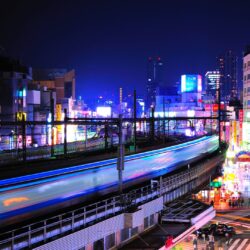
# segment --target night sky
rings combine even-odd
[[[243,49],[250,43],[250,1],[210,0],[172,0],[147,0],[119,0],[81,1],[73,0],[67,1],[37,0],[29,1],[23,0],[9,1],[1,1],[0,10],[0,44],[5,50],[8,55],[20,59],[24,63],[35,68],[75,68],[77,75],[77,95],[81,95],[85,99],[99,95],[118,95],[118,90],[120,86],[132,92],[135,87],[140,95],[144,95],[146,80],[146,64],[148,56],[161,56],[164,63],[165,71],[164,77],[166,84],[172,85],[179,80],[181,73],[198,73],[203,74],[207,70],[212,70],[216,68],[216,56],[229,49],[235,50],[241,62]]]

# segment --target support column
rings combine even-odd
[[[151,135],[150,136],[152,141],[154,141],[155,133],[155,128],[154,124],[155,126],[154,121],[155,123],[154,116],[154,107],[151,107],[151,116],[150,123],[151,121],[150,127],[150,131]]]
[[[136,140],[137,142],[136,133],[136,90],[134,90],[134,152],[136,152]]]
[[[166,126],[165,121],[165,97],[163,97],[163,141],[165,145],[166,141],[166,134],[165,127],[166,127],[165,124]]]
[[[105,129],[104,127],[105,133],[104,137],[105,141],[105,152],[108,148],[108,125],[109,124],[105,123]]]
[[[52,98],[51,99],[50,107],[51,111],[51,157],[55,156],[54,155],[54,99]],[[51,92],[51,97],[52,97],[52,93]]]
[[[23,155],[23,160],[25,163],[26,159],[26,127],[25,120],[25,116],[26,115],[22,114],[22,143],[23,151],[22,149]]]
[[[119,118],[119,143],[118,150],[117,167],[118,172],[119,186],[119,193],[122,194],[123,192],[123,187],[122,172],[124,169],[124,154],[125,152],[123,142],[122,125],[122,115],[120,115]]]
[[[64,112],[64,157],[67,158],[67,110],[65,107]]]

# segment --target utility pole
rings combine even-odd
[[[87,150],[87,145],[88,135],[87,130],[88,128],[86,123],[85,128],[85,150]],[[87,115],[85,115],[85,118],[87,118]]]
[[[26,130],[25,119],[25,115],[26,114],[22,113],[22,143],[23,151],[22,149],[23,155],[23,161],[26,162]]]
[[[108,147],[108,122],[106,122],[104,128],[104,132],[105,132],[104,136],[105,142],[105,151],[107,151]]]
[[[64,156],[67,157],[67,110],[65,107],[64,112]]]
[[[50,105],[51,111],[51,157],[55,156],[54,155],[54,100],[52,96],[52,91],[51,93],[51,101]]]
[[[118,123],[119,129],[119,143],[118,150],[117,167],[118,172],[119,186],[119,192],[121,196],[123,192],[123,185],[122,172],[124,169],[124,154],[125,152],[123,142],[122,125],[122,116],[120,113],[119,118],[119,125]]]
[[[150,125],[151,131],[151,140],[154,141],[155,135],[155,129],[154,126],[155,128],[154,124],[155,126],[154,121],[155,123],[154,116],[154,107],[152,104],[151,109],[151,127]]]
[[[137,110],[136,105],[136,90],[134,90],[134,152],[136,152],[136,140],[137,142],[136,133],[136,108]]]
[[[218,121],[219,129],[218,127],[219,135],[219,148],[221,148],[221,99],[220,88],[220,84],[219,82],[218,89]]]
[[[15,140],[14,142],[15,146],[15,150],[17,150],[16,152],[18,152],[18,139],[19,131],[19,127],[16,125],[15,125],[15,131],[14,130],[15,134],[15,138],[14,136]],[[16,124],[17,124],[17,111],[15,114],[15,124]]]
[[[163,132],[164,140],[163,140],[165,144],[166,142],[166,138],[165,123],[165,97],[163,97],[163,119],[164,117],[163,124]]]
[[[169,137],[170,124],[170,121],[169,116],[170,118],[169,113],[169,101],[168,103],[168,139]]]

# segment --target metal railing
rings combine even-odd
[[[42,244],[48,241],[83,228],[99,221],[111,217],[128,210],[132,206],[138,206],[151,200],[161,196],[207,173],[222,159],[221,155],[212,158],[211,160],[192,168],[165,178],[157,182],[156,185],[151,184],[138,189],[133,190],[125,194],[116,196],[84,207],[43,220],[5,233],[0,234],[0,249],[17,249],[30,248],[37,244]]]
[[[131,130],[135,119],[129,118],[124,118],[120,120],[117,118],[80,118],[76,119],[68,118],[64,121],[54,121],[53,124],[46,121],[0,121],[0,165],[8,163],[27,161],[37,159],[48,158],[61,155],[67,158],[67,154],[82,152],[92,149],[103,149],[107,150],[113,147],[113,145],[118,144],[119,131],[118,128],[121,123],[123,127],[122,131],[127,131],[124,134],[127,144],[132,142],[137,146],[141,139],[166,141],[166,136],[185,137],[185,132],[183,128],[187,128],[194,129],[194,123],[198,121],[204,121],[205,127],[200,131],[196,131],[196,136],[201,136],[210,131],[210,127],[204,120],[211,121],[218,118],[214,117],[153,117],[151,118],[137,118],[136,121],[140,128],[135,131]],[[130,126],[125,125],[125,123],[130,123]],[[168,130],[167,130],[166,121],[168,125]]]

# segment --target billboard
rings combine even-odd
[[[181,78],[181,90],[182,94],[184,92],[194,93],[201,92],[202,90],[202,80],[201,75],[182,75]]]
[[[243,140],[243,120],[244,116],[243,109],[240,109],[239,112],[239,146],[242,146]]]
[[[103,106],[105,107],[100,106],[102,107],[97,107],[96,112],[98,117],[111,117],[111,107],[109,107]]]

